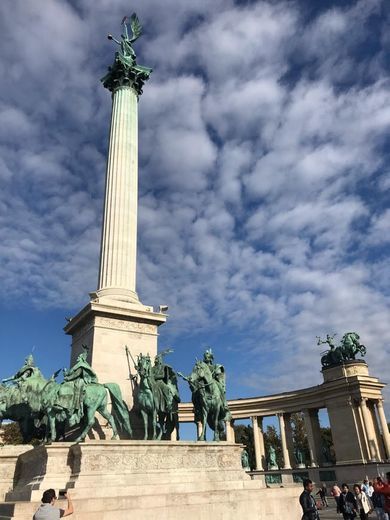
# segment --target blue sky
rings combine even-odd
[[[136,45],[139,63],[155,69],[140,101],[140,169],[138,291],[143,304],[169,304],[170,319],[161,329],[160,348],[173,347],[172,365],[186,373],[207,344],[213,346],[217,359],[228,367],[228,398],[274,393],[321,383],[319,348],[315,336],[357,330],[367,348],[371,373],[388,382],[390,345],[389,294],[389,150],[390,96],[388,75],[390,38],[388,29],[390,6],[385,0],[311,2],[307,1],[236,2],[228,0],[188,1],[47,0],[43,3],[18,0],[0,2],[1,55],[0,66],[0,340],[3,377],[13,373],[33,347],[37,362],[47,375],[69,363],[70,341],[62,332],[66,317],[78,311],[96,287],[110,103],[110,95],[99,83],[116,49],[105,37],[108,32],[119,35],[122,16],[136,10],[146,31]]]

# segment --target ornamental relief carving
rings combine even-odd
[[[140,470],[173,470],[177,468],[189,469],[194,468],[236,468],[239,458],[236,453],[222,453],[215,451],[211,452],[185,453],[187,454],[154,452],[133,453],[112,453],[108,454],[102,453],[90,454],[82,453],[81,458],[81,463],[84,471],[110,471],[110,468],[115,468],[115,472],[119,471]]]
[[[101,327],[117,330],[122,330],[132,332],[156,334],[156,326],[151,324],[137,322],[131,321],[126,321],[118,319],[107,318],[101,317],[96,317],[95,321],[95,325]]]

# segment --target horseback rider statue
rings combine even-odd
[[[30,377],[36,374],[40,373],[39,368],[35,366],[35,362],[31,353],[25,360],[24,364],[21,368],[15,375],[8,378],[2,380],[1,383],[6,383],[11,382],[19,385],[22,382],[26,380]]]
[[[228,406],[226,398],[226,384],[225,369],[223,365],[214,363],[214,355],[211,348],[208,348],[204,353],[203,360],[210,368],[211,373],[213,378],[216,382],[218,386],[220,392],[221,400],[223,404],[223,408],[226,418],[225,420],[228,420],[228,416],[230,416],[230,412]]]
[[[152,368],[152,374],[157,386],[160,390],[165,402],[160,404],[160,410],[165,408],[167,413],[172,413],[174,406],[174,402],[179,403],[180,401],[177,377],[173,368],[164,362],[164,357],[168,354],[174,351],[170,349],[166,349],[166,350],[156,355],[154,361],[154,365]]]
[[[225,422],[230,420],[231,416],[226,399],[226,389],[225,370],[223,365],[214,363],[214,356],[211,349],[207,349],[204,354],[202,361],[197,361],[190,376],[187,377],[178,372],[181,377],[188,382],[192,393],[192,401],[194,408],[194,418],[195,422],[200,423],[202,427],[198,435],[198,441],[205,441],[206,423],[214,432],[214,440],[218,442],[225,431]]]
[[[83,344],[82,347],[83,351],[78,356],[75,364],[68,370],[65,368],[63,369],[64,377],[64,384],[69,382],[68,386],[72,388],[73,391],[69,397],[71,401],[67,403],[68,410],[72,410],[69,420],[69,424],[72,426],[79,423],[84,414],[83,405],[86,384],[87,385],[98,383],[98,377],[87,360],[89,350],[88,346]]]

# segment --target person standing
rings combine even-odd
[[[355,484],[354,487],[354,494],[356,502],[358,512],[361,520],[368,520],[368,514],[371,508],[367,494],[363,491],[361,486],[359,484]]]
[[[321,499],[323,507],[328,507],[327,496],[327,488],[325,484],[324,482],[321,487],[316,494],[317,497],[319,495]]]
[[[368,494],[369,488],[369,482],[367,478],[365,479],[364,480],[362,486],[361,484],[361,489],[364,493]]]
[[[337,482],[335,482],[331,490],[331,494],[334,498],[336,503],[337,513],[341,512],[340,511],[339,506],[339,498],[341,494],[341,490]]]
[[[374,490],[371,499],[375,513],[376,511],[377,520],[389,520],[389,517],[384,508],[385,504],[385,499],[384,495],[379,493]],[[374,479],[373,486],[375,487],[376,484],[380,486],[383,484],[382,479],[378,477]]]
[[[384,510],[388,515],[390,518],[390,472],[387,472],[386,475],[387,480],[387,484],[383,483],[382,479],[377,479],[374,483],[374,489],[375,493],[378,493],[384,496]]]
[[[47,489],[43,494],[41,502],[41,505],[33,516],[33,520],[56,520],[69,515],[73,514],[74,510],[72,502],[68,492],[65,494],[65,498],[67,498],[67,507],[65,510],[58,508],[54,506],[55,502],[57,499],[56,494],[54,489]]]
[[[300,496],[299,501],[302,508],[303,513],[302,520],[320,520],[318,511],[314,497],[312,496],[312,492],[314,488],[313,482],[309,479],[304,479],[303,484],[304,490]]]
[[[340,511],[343,515],[343,520],[352,520],[356,518],[357,506],[355,498],[353,494],[349,489],[348,484],[342,483],[342,491],[339,498],[339,507]]]

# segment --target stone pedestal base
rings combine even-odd
[[[88,360],[98,376],[99,382],[104,383],[114,382],[119,384],[124,399],[132,413],[130,419],[136,434],[138,417],[134,408],[134,393],[137,389],[129,376],[129,371],[135,376],[133,362],[127,359],[125,348],[127,346],[134,359],[141,353],[148,354],[153,358],[157,353],[158,327],[165,322],[167,318],[166,314],[153,312],[153,308],[138,304],[134,304],[122,302],[102,302],[97,298],[84,307],[69,323],[64,329],[72,338],[71,365],[75,363],[78,355],[82,352],[82,345],[86,344],[90,348]],[[103,422],[91,433],[91,438],[106,439],[106,432],[102,428]]]
[[[19,445],[15,446],[8,445],[0,447],[0,502],[4,500],[7,493],[13,488],[14,484],[14,479],[18,477],[15,474],[16,463],[19,456],[20,455],[25,452],[31,450],[31,446],[27,445]]]
[[[241,467],[241,445],[226,442],[216,443],[189,442],[97,441],[76,445],[61,443],[32,450],[20,456],[18,462],[18,479],[12,492],[7,495],[7,502],[0,504],[0,519],[21,519],[31,518],[44,489],[52,487],[58,490],[67,488],[71,490],[75,508],[74,520],[96,520],[137,518],[141,520],[176,520],[180,519],[193,520],[203,519],[224,520],[236,519],[238,515],[270,520],[299,517],[298,489],[265,489],[261,481],[252,481]]]

